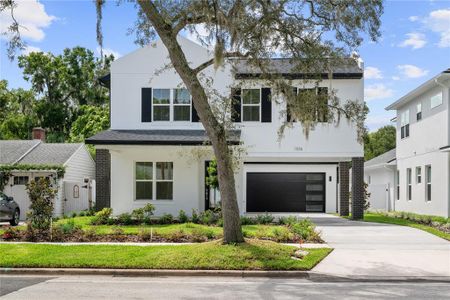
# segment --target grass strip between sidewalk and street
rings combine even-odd
[[[364,222],[369,222],[391,224],[406,226],[422,230],[439,237],[450,241],[450,234],[439,230],[433,227],[426,225],[417,223],[413,221],[400,218],[385,216],[381,214],[373,213],[365,213],[364,218]]]
[[[327,248],[311,249],[305,249],[310,253],[301,260],[296,260],[291,257],[297,248],[269,241],[253,240],[248,239],[246,243],[235,245],[222,245],[220,241],[197,244],[169,246],[171,245],[151,246],[98,245],[60,245],[38,244],[0,244],[0,267],[12,268],[16,267],[45,268],[116,268],[151,269],[179,269],[220,270],[310,270],[333,250]]]

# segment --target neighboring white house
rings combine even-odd
[[[4,188],[3,192],[8,196],[12,196],[19,205],[20,209],[20,219],[24,220],[31,204],[25,186],[30,180],[34,180],[38,178],[45,177],[49,178],[53,186],[57,187],[58,191],[54,204],[54,215],[59,216],[75,211],[81,211],[89,208],[89,201],[93,202],[95,198],[95,182],[92,182],[95,175],[95,164],[88,151],[85,145],[81,143],[74,144],[66,143],[44,143],[45,137],[41,128],[35,128],[33,131],[34,140],[0,140],[0,166],[4,165],[9,166],[17,166],[17,169],[13,169],[8,176],[8,181]],[[65,170],[63,175],[59,174],[57,167],[63,167]],[[27,170],[22,169],[26,166]],[[45,165],[50,167],[43,168]]]
[[[194,209],[201,211],[210,208],[209,190],[205,185],[205,165],[213,158],[209,146],[203,145],[208,138],[192,104],[189,92],[185,89],[179,76],[169,65],[168,53],[162,42],[158,41],[152,46],[146,46],[116,60],[111,65],[110,74],[101,80],[110,88],[111,100],[111,128],[87,139],[86,143],[94,144],[97,152],[97,208],[112,207],[115,214],[131,211],[148,203],[154,203],[157,216],[166,213],[177,214],[182,209],[189,213]],[[233,94],[237,105],[233,106],[238,113],[233,119],[235,128],[229,132],[229,144],[241,144],[246,151],[235,177],[239,208],[242,214],[253,212],[337,212],[339,205],[338,167],[340,163],[347,172],[342,187],[348,189],[348,162],[355,158],[361,165],[356,174],[362,183],[362,168],[363,146],[357,142],[357,133],[354,125],[343,119],[338,126],[324,122],[317,125],[307,140],[299,123],[285,130],[284,137],[279,141],[278,130],[286,119],[286,103],[281,96],[273,93],[271,87],[258,78],[259,70],[253,70],[242,60],[231,60],[216,71],[212,66],[203,71],[204,77],[211,79],[210,87],[211,102],[218,98],[211,90],[228,99]],[[363,102],[363,67],[350,58],[347,64],[333,71],[333,80],[327,79],[328,73],[324,72],[319,92],[335,89],[340,101],[357,100]],[[213,56],[208,50],[193,42],[181,37],[178,40],[193,68],[209,59]],[[304,84],[301,78],[309,74],[301,74],[291,71],[292,67],[286,59],[274,59],[271,63],[276,72],[288,75],[297,91],[306,88],[314,88],[314,82]],[[342,202],[343,214],[348,208],[348,190]]]
[[[397,111],[396,161],[395,188],[395,201],[388,209],[449,217],[450,213],[450,111],[449,106],[450,68],[431,79],[390,105],[385,109]],[[386,181],[377,181],[372,184],[379,184],[392,185],[392,175],[385,171]],[[369,170],[374,169],[373,165],[368,164],[365,171],[370,174]],[[370,180],[380,180],[372,174]]]
[[[364,171],[365,181],[368,185],[368,191],[370,194],[369,200],[370,204],[369,210],[383,210],[388,211],[395,210],[394,203],[395,195],[395,185],[396,163],[396,150],[393,149],[364,163]]]

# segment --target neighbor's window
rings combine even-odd
[[[411,168],[407,168],[407,199],[410,200],[412,199],[412,172]]]
[[[14,176],[14,180],[13,181],[14,185],[26,185],[28,182],[29,181],[29,177],[27,176]]]
[[[416,107],[416,120],[418,121],[422,119],[422,104],[420,103],[418,103]]]
[[[152,102],[153,104],[153,121],[170,121],[170,89],[154,89],[153,92]]]
[[[409,137],[409,110],[407,110],[401,114],[401,138]]]
[[[136,182],[136,200],[151,200],[153,197],[153,162],[136,162],[136,168],[135,172]]]
[[[430,98],[430,107],[433,108],[434,108],[442,104],[443,103],[442,92]]]
[[[422,176],[421,171],[421,167],[416,167],[416,183],[419,184],[421,183]]]
[[[427,201],[431,201],[431,187],[432,189],[431,182],[431,165],[426,165],[428,166],[425,166],[426,186],[426,199]]]
[[[243,89],[242,92],[242,103],[243,121],[253,121],[257,122],[260,121],[260,103],[261,105],[260,89]]]
[[[184,88],[180,88],[182,89],[174,89],[173,92],[174,97],[173,100],[173,109],[174,115],[173,120],[176,121],[190,121],[190,117],[191,115],[190,111],[191,107],[191,97],[188,90]]]
[[[397,170],[396,175],[396,188],[397,200],[400,200],[400,174],[399,170]]]
[[[156,200],[169,200],[173,199],[173,162],[156,162]]]

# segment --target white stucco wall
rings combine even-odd
[[[368,183],[368,192],[372,194],[369,198],[370,206],[369,210],[384,210],[389,211],[394,209],[395,183],[395,171],[394,167],[381,166],[374,168],[365,168],[365,182]]]

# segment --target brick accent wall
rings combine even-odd
[[[352,160],[352,219],[357,220],[363,219],[364,215],[364,157],[353,157]]]
[[[111,159],[110,155],[109,150],[105,149],[97,149],[95,161],[96,165],[96,210],[100,210],[106,207],[110,207],[110,179]]]
[[[339,162],[339,191],[340,199],[339,212],[340,216],[349,216],[349,171],[350,163],[348,162]]]

